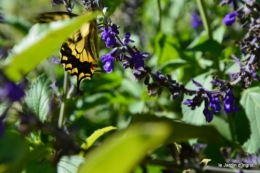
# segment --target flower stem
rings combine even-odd
[[[157,0],[158,9],[159,15],[158,27],[158,31],[162,30],[161,29],[161,21],[162,15],[161,4],[161,0]]]
[[[210,25],[210,22],[208,14],[207,16],[206,8],[204,0],[197,0],[197,2],[199,9],[203,24],[205,30],[207,31],[209,40],[213,40],[213,31]],[[219,60],[217,56],[213,55],[212,59],[214,60],[215,69],[217,69],[217,75],[220,76],[221,76],[221,72],[219,62]]]
[[[209,39],[213,39],[213,35],[212,28],[210,26],[209,18],[206,12],[206,8],[205,5],[204,0],[197,0],[197,2],[199,9],[203,24],[204,27],[208,34]]]
[[[63,84],[64,90],[62,103],[60,109],[58,124],[58,127],[61,128],[62,128],[64,120],[65,114],[66,105],[67,101],[67,96],[69,84],[69,76],[68,72],[64,71],[64,80]]]

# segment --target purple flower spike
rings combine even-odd
[[[232,12],[226,15],[222,22],[224,24],[227,26],[230,26],[235,22],[236,18],[236,17],[238,13],[235,11],[236,12]]]

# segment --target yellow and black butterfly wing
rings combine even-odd
[[[36,21],[38,23],[48,23],[61,20],[68,20],[74,17],[78,16],[78,15],[71,13],[59,11],[57,12],[52,12],[42,13],[37,16]]]
[[[77,76],[77,83],[78,87],[82,80],[87,79],[91,79],[93,73],[99,71],[98,65],[97,62],[98,58],[97,41],[97,26],[95,21],[93,21],[83,25],[80,30],[79,30],[74,34],[62,45],[60,53],[61,57],[61,63],[65,69],[65,70],[69,72],[73,75]]]
[[[73,75],[77,76],[77,88],[79,91],[79,86],[82,80],[87,79],[91,79],[94,72],[98,72],[100,69],[97,64],[98,58],[98,30],[96,21],[93,21],[86,23],[75,33],[71,35],[67,41],[62,44],[60,52],[61,59],[61,63],[65,70],[69,72]],[[40,15],[37,19],[39,23],[48,23],[53,21],[64,20],[72,18],[78,16],[72,13],[62,12],[51,12],[49,13],[44,13]]]

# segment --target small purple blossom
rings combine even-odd
[[[0,11],[0,23],[4,23],[4,18],[2,13]]]
[[[235,104],[235,97],[232,90],[230,88],[227,92],[223,102],[224,102],[224,112],[228,114],[229,113],[234,113],[239,111],[239,109]]]
[[[197,95],[192,99],[188,99],[183,103],[186,105],[192,109],[190,110],[195,110],[196,106],[200,106],[204,99]]]
[[[114,63],[113,61],[115,60],[116,52],[117,48],[114,49],[110,52],[107,54],[102,56],[101,59],[102,63],[106,63],[105,64],[103,67],[106,72],[107,73],[111,73],[114,67]]]
[[[19,101],[20,101],[25,94],[24,90],[18,85],[17,85],[11,81],[7,79],[7,78],[4,74],[0,72],[0,79],[1,83],[0,90],[0,101],[3,101],[8,100],[12,102]]]
[[[192,26],[193,28],[197,28],[201,26],[202,24],[202,22],[199,15],[195,12],[192,12],[191,14],[192,22]]]
[[[210,99],[210,104],[209,105],[211,109],[215,112],[219,112],[221,110],[220,101],[218,97],[216,96],[218,95],[212,95],[208,98]]]
[[[135,69],[138,69],[145,66],[144,59],[145,58],[149,56],[149,54],[147,53],[140,53],[140,52],[136,50],[132,50],[129,46],[128,49],[131,55],[130,65],[131,63]]]
[[[134,41],[130,39],[131,33],[127,32],[125,35],[125,38],[123,40],[124,44],[128,44],[130,42],[134,42]]]
[[[226,25],[226,26],[230,26],[235,22],[237,14],[239,14],[235,11],[233,12],[232,12],[226,15],[223,20],[222,23]]]
[[[10,81],[8,81],[5,85],[5,86],[2,90],[0,87],[0,97],[2,101],[2,98],[6,98],[11,99],[9,100],[13,102],[17,101],[20,101],[21,99],[25,94],[23,90],[24,89],[22,89],[17,85]]]
[[[101,37],[102,39],[105,43],[107,48],[114,47],[116,44],[116,40],[115,36],[119,34],[118,27],[114,24],[110,25],[112,26],[106,26],[101,34]]]
[[[56,57],[57,56],[52,56],[52,62],[55,64],[60,64],[61,63],[61,59]]]
[[[203,112],[203,113],[206,119],[206,122],[211,122],[213,118],[213,112],[212,111],[208,109],[209,105],[209,103],[207,99],[205,99],[204,104],[205,102],[205,106]]]

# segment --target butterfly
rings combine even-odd
[[[77,78],[77,91],[80,91],[79,87],[81,82],[85,79],[92,79],[92,74],[100,72],[100,69],[97,62],[99,57],[98,52],[98,27],[97,22],[94,20],[84,24],[80,29],[73,34],[63,43],[61,47],[60,52],[61,63],[64,69],[70,73],[71,75],[75,75]],[[70,19],[78,15],[72,13],[66,12],[49,12],[47,13],[43,13],[39,15],[36,19],[38,23],[47,23],[60,20],[65,20]]]

